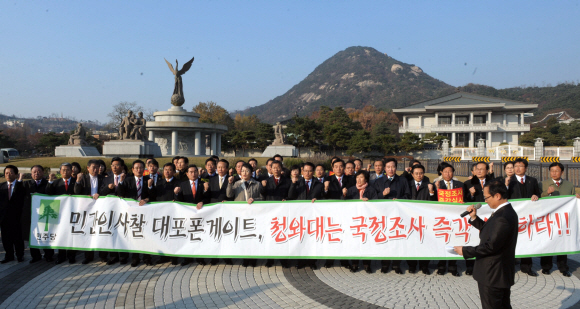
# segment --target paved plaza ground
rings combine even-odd
[[[96,261],[86,265],[81,265],[83,254],[77,254],[77,264],[64,263],[59,265],[42,261],[29,265],[30,255],[26,251],[26,261],[19,263],[15,261],[0,265],[0,308],[338,308],[480,308],[480,303],[476,283],[472,277],[464,274],[466,264],[458,262],[462,277],[454,277],[450,274],[438,275],[434,273],[435,263],[431,263],[432,275],[412,274],[397,275],[392,271],[386,274],[380,273],[380,261],[373,262],[373,274],[362,271],[352,273],[336,264],[333,268],[309,269],[283,268],[277,263],[275,267],[265,268],[262,260],[255,269],[241,267],[241,260],[234,260],[234,265],[219,264],[202,266],[195,263],[185,266],[174,266],[169,263],[153,266],[108,265]],[[537,278],[516,273],[516,284],[512,288],[512,304],[514,308],[580,308],[580,255],[573,255],[569,261],[573,274],[571,278],[563,277],[557,269],[550,275],[541,274],[538,258],[534,258],[534,270],[540,274]]]

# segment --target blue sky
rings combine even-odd
[[[112,106],[122,101],[134,101],[147,109],[168,110],[173,89],[173,77],[163,59],[181,64],[195,56],[192,68],[183,76],[185,108],[189,110],[200,101],[214,101],[231,111],[259,105],[284,93],[314,70],[317,65],[341,50],[357,45],[372,47],[401,61],[419,66],[428,74],[454,86],[477,83],[503,88],[525,85],[547,85],[580,80],[580,1],[299,1],[13,1],[0,2],[0,113],[30,117],[60,113],[82,119],[94,119],[105,122]]]

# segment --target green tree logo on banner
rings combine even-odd
[[[58,223],[58,217],[60,209],[60,200],[40,200],[39,216],[39,223],[41,222],[45,223],[44,231],[48,231],[49,222]]]

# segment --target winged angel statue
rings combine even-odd
[[[183,92],[182,80],[181,75],[185,74],[191,67],[194,58],[183,65],[180,71],[178,67],[178,62],[176,58],[176,65],[175,70],[172,65],[165,59],[168,66],[171,71],[175,76],[175,82],[174,91],[171,100],[172,105],[177,106],[181,106],[185,103]]]

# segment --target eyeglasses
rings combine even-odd
[[[485,201],[493,196],[486,196],[488,197],[484,197],[484,201]]]

